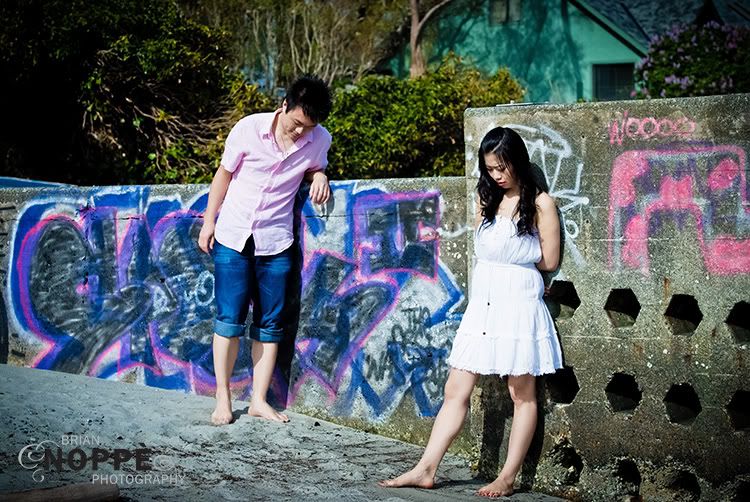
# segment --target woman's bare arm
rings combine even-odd
[[[560,224],[555,201],[547,193],[543,192],[536,197],[537,215],[537,225],[542,253],[542,258],[536,265],[539,270],[544,271],[553,271],[557,269],[560,259]]]

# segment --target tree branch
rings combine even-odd
[[[452,1],[453,0],[443,0],[438,4],[434,6],[429,10],[427,12],[419,23],[417,30],[418,34],[418,38],[424,26],[427,21],[440,9]]]

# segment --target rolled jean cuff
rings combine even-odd
[[[250,333],[249,335],[251,339],[266,343],[279,343],[283,338],[283,330],[279,329],[265,328],[260,328],[254,325],[250,325]]]
[[[232,338],[241,336],[244,334],[246,327],[244,324],[234,324],[225,322],[215,318],[214,325],[214,332],[218,335],[223,337]]]

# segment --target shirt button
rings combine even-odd
[[[486,332],[483,332],[483,335],[486,335]]]

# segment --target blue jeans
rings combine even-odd
[[[252,324],[250,330],[250,337],[261,342],[280,342],[283,336],[283,324],[282,313],[284,308],[287,281],[292,265],[292,247],[276,255],[268,256],[255,256],[254,240],[251,235],[241,253],[225,246],[215,240],[213,249],[215,289],[215,297],[217,312],[214,328],[216,334],[226,337],[239,337],[245,332],[246,321],[251,301],[253,305]]]

